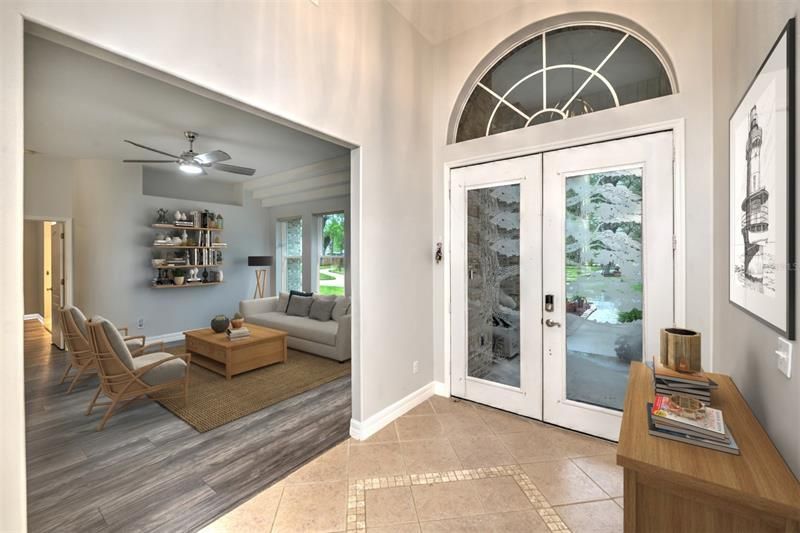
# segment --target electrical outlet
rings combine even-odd
[[[137,322],[137,328],[139,329],[143,329],[144,327],[144,318],[139,318]]]
[[[412,365],[412,372],[413,374],[417,374],[419,370],[419,362],[415,360]]]
[[[779,371],[784,374],[787,378],[791,378],[792,356],[792,352],[793,344],[789,341],[783,338],[779,337],[778,340],[779,347],[775,351],[778,358],[777,365]]]

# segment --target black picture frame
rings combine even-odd
[[[792,341],[796,338],[796,320],[795,303],[796,295],[795,204],[796,190],[795,177],[796,78],[795,65],[796,43],[796,19],[791,17],[786,24],[734,109],[729,119],[729,217],[729,300],[731,304]],[[745,234],[750,234],[753,227],[758,226],[758,216],[770,221],[766,212],[757,213],[769,200],[756,201],[755,193],[751,194],[750,154],[753,136],[753,113],[757,113],[755,104],[749,112],[742,107],[752,103],[753,99],[751,92],[760,81],[765,67],[774,61],[773,57],[785,38],[786,42],[784,63],[786,68],[786,117],[785,176],[775,175],[775,183],[785,179],[785,198],[783,202],[772,202],[772,206],[781,207],[785,210],[785,243],[775,242],[776,257],[780,249],[785,246],[785,261],[775,260],[773,267],[776,294],[782,287],[785,294],[785,323],[782,324],[766,314],[776,315],[781,312],[780,308],[766,309],[765,304],[749,305],[734,296],[735,288],[737,295],[748,292],[748,287],[758,283],[758,277],[752,279],[748,278],[750,271],[748,267],[754,258],[752,253],[744,252],[743,265],[737,265],[736,232],[741,232],[745,251],[756,245],[750,242]],[[734,143],[734,128],[741,125],[742,115],[747,112],[750,130],[747,146],[746,196],[737,207],[735,196],[736,174],[733,154],[742,147]],[[759,164],[762,131],[756,124],[759,150]],[[735,228],[736,215],[741,216],[741,223]],[[740,266],[744,267],[740,276],[736,268]],[[784,275],[785,279],[778,285],[779,277]],[[765,282],[766,274],[762,274],[762,286]],[[776,108],[783,103],[778,101]]]

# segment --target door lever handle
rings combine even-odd
[[[546,325],[549,327],[561,327],[561,323],[554,321],[550,319],[546,319],[545,321],[545,325]]]

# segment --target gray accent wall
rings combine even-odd
[[[753,2],[752,1],[713,2],[713,58],[714,194],[713,198],[714,218],[714,370],[731,375],[758,418],[795,474],[800,476],[800,367],[797,361],[799,344],[795,341],[792,378],[788,379],[777,370],[774,352],[779,334],[733,306],[728,299],[728,255],[729,247],[728,218],[729,178],[728,119],[788,19],[799,14],[799,3],[794,1]],[[800,142],[793,150],[800,152]],[[800,237],[800,227],[794,230]],[[795,171],[800,178],[800,169]]]
[[[245,199],[243,207],[143,195],[141,166],[102,160],[68,160],[36,155],[26,157],[25,216],[47,216],[73,217],[74,303],[88,315],[101,314],[119,325],[129,325],[132,334],[161,335],[207,326],[214,315],[221,313],[229,316],[237,311],[239,300],[252,297],[255,281],[252,269],[247,266],[247,256],[267,253],[267,210],[251,199]],[[149,287],[153,272],[149,262],[152,256],[151,244],[156,232],[149,226],[155,221],[156,209],[162,207],[172,212],[176,210],[206,209],[223,214],[225,221],[223,240],[229,244],[224,254],[224,285],[181,289],[157,290]],[[145,318],[144,329],[136,329],[138,318]]]

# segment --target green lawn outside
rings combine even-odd
[[[328,286],[320,286],[319,294],[326,295],[344,295],[344,287]]]
[[[572,282],[582,276],[590,274],[602,270],[602,266],[576,265],[565,265],[566,281],[568,282]]]

